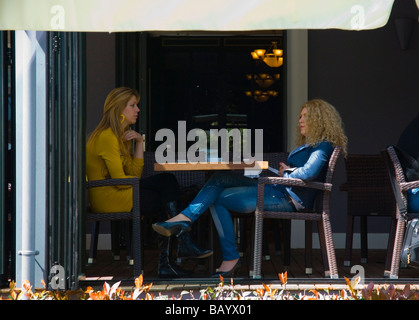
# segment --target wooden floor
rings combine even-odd
[[[122,252],[121,261],[113,261],[112,256],[110,251],[99,251],[96,263],[85,267],[85,278],[81,281],[82,285],[106,281],[117,281],[121,280],[127,283],[133,282],[133,267],[128,264],[124,258],[124,252]],[[304,255],[304,249],[293,249],[291,253],[291,264],[287,271],[289,283],[304,282],[305,283],[326,281],[331,282],[331,279],[325,278],[323,272],[323,267],[320,250],[313,250],[313,270],[311,275],[305,274]],[[369,250],[368,255],[368,262],[362,266],[365,273],[364,277],[367,281],[380,282],[388,282],[389,278],[384,278],[384,269],[386,254],[386,250]],[[181,262],[181,266],[186,269],[195,271],[193,275],[182,280],[192,283],[202,281],[202,279],[209,279],[214,270],[209,270],[210,262],[208,258],[200,260],[194,259]],[[147,283],[158,283],[159,281],[170,282],[170,279],[158,279],[157,270],[159,251],[155,249],[145,250],[144,257],[144,281]],[[263,281],[278,281],[278,274],[286,271],[282,262],[281,255],[273,253],[269,259],[264,261],[262,267]],[[344,277],[351,278],[360,272],[353,269],[351,272],[351,267],[343,267],[344,253],[344,249],[337,249],[336,256],[338,265],[339,277],[338,282],[344,281]],[[411,268],[400,268],[398,283],[408,282],[411,284],[419,283],[419,270]],[[249,260],[247,254],[242,257],[244,264],[238,276],[234,281],[238,281],[247,282],[252,280],[248,273]],[[352,266],[360,265],[360,250],[353,250]],[[218,267],[218,263],[214,256],[214,265]],[[173,279],[179,282],[182,279]]]
[[[194,238],[203,247],[213,247],[214,253],[212,259],[194,259],[182,261],[181,265],[184,269],[193,270],[193,275],[187,278],[179,279],[158,279],[157,268],[159,260],[159,251],[157,245],[157,234],[151,231],[146,232],[152,228],[144,228],[143,239],[144,252],[143,271],[144,281],[153,283],[174,281],[178,283],[182,281],[192,283],[202,281],[202,279],[210,280],[212,275],[221,262],[221,253],[217,237],[213,236],[215,232],[209,228],[207,223],[212,220],[206,220],[203,226],[195,227],[203,232],[192,234]],[[268,245],[264,252],[270,253],[270,259],[265,259],[262,263],[262,281],[279,281],[278,274],[287,271],[288,282],[318,283],[323,281],[334,282],[324,276],[322,257],[320,249],[313,249],[313,267],[311,276],[305,273],[304,249],[291,249],[291,264],[286,271],[281,254],[276,253],[275,241],[278,248],[283,245],[282,240],[274,236],[282,233],[275,232],[272,226],[267,226],[268,233],[266,239]],[[351,278],[361,272],[353,269],[361,266],[366,282],[370,279],[375,283],[380,282],[389,282],[389,278],[384,277],[386,250],[368,250],[368,261],[364,264],[360,264],[360,249],[353,249],[351,267],[344,267],[345,249],[335,250],[338,268],[339,283],[345,282],[344,277]],[[99,251],[95,264],[86,266],[84,272],[85,276],[81,283],[87,284],[106,281],[123,281],[128,284],[133,283],[133,267],[126,262],[124,251],[121,252],[121,261],[113,261],[111,251]],[[411,284],[419,284],[419,269],[409,268],[400,268],[399,277],[397,283],[409,282]],[[250,255],[247,248],[242,257],[243,265],[238,276],[233,281],[250,282],[254,279],[249,275]],[[238,236],[237,242],[242,242],[243,248],[250,247],[250,228],[248,224],[246,236],[242,241]],[[203,222],[202,218],[197,222]],[[201,244],[207,242],[207,246]],[[213,279],[214,282],[220,279]]]

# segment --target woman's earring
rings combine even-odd
[[[125,118],[124,114],[119,115],[123,118],[122,119],[120,123],[122,124],[124,122]]]

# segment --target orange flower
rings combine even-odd
[[[141,274],[139,277],[135,279],[135,288],[138,289],[142,286],[143,282],[143,277]]]
[[[263,299],[264,294],[264,290],[262,289],[256,289],[256,292],[261,299]]]
[[[285,273],[279,273],[278,275],[280,280],[282,284],[286,284],[287,280],[287,271],[283,272]]]

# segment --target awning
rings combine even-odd
[[[328,29],[333,28],[349,30],[375,29],[385,25],[389,17],[394,0],[209,0],[88,0],[0,0],[0,30],[78,31],[107,32],[152,31],[236,31],[302,29]]]

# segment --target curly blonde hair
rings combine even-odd
[[[301,145],[305,144],[314,145],[322,141],[329,141],[334,147],[339,145],[342,149],[345,157],[347,153],[347,146],[348,140],[343,128],[344,126],[341,118],[337,110],[329,103],[321,99],[316,99],[305,102],[301,107],[300,112],[306,107],[307,117],[306,121],[307,127],[307,133],[304,137],[300,132],[299,124],[297,127],[296,141],[297,145]]]

